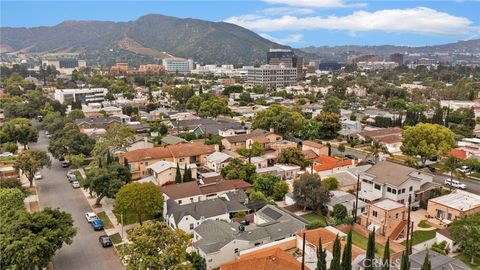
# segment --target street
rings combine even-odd
[[[71,214],[74,220],[74,225],[77,229],[77,234],[74,239],[72,245],[64,245],[53,258],[54,270],[80,270],[88,269],[92,270],[103,269],[125,269],[113,248],[102,248],[98,239],[99,236],[105,234],[102,230],[95,232],[85,218],[84,213],[92,211],[86,199],[80,189],[73,189],[71,185],[66,178],[67,169],[61,167],[60,162],[52,157],[52,167],[41,171],[43,179],[36,182],[40,204],[41,207],[47,207],[58,208]],[[38,143],[30,144],[31,149],[47,150],[48,146],[48,140],[43,131],[39,131]]]
[[[480,195],[480,183],[479,181],[463,179],[459,179],[454,177],[454,179],[456,179],[465,184],[466,186],[466,191],[468,191]],[[449,188],[449,186],[444,185],[445,178],[446,179],[451,177],[444,175],[436,175],[434,178],[434,182],[442,185],[447,188]]]

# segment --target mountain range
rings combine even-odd
[[[133,21],[123,22],[99,21],[66,21],[54,26],[46,27],[21,28],[5,27],[0,27],[0,52],[4,53],[15,52],[34,54],[72,52],[81,54],[86,60],[104,66],[108,66],[118,62],[127,62],[134,67],[141,63],[157,62],[162,58],[174,56],[193,59],[197,62],[205,64],[219,64],[250,65],[266,63],[266,52],[271,48],[290,48],[290,47],[273,42],[245,28],[225,22],[214,22],[188,18],[184,19],[156,14],[148,14]],[[393,46],[389,45],[381,46],[362,46],[310,47],[293,50],[307,60],[312,59],[328,59],[344,62],[350,54],[374,53],[383,57],[395,52],[421,53],[465,51],[475,53],[480,53],[480,40],[471,40],[442,45],[421,47]]]

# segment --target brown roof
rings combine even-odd
[[[365,172],[371,174],[375,176],[374,181],[380,183],[386,183],[394,185],[399,186],[409,179],[416,179],[410,175],[412,172],[416,171],[416,169],[395,163],[387,161],[381,161],[374,165]]]
[[[221,180],[221,181],[200,185],[195,181],[178,184],[170,185],[161,187],[161,191],[165,194],[172,199],[177,199],[201,195],[205,195],[218,192],[234,190],[241,189],[244,187],[250,187],[251,185],[242,180]]]
[[[402,141],[402,139],[400,135],[394,134],[393,135],[389,135],[378,137],[378,140],[386,144],[397,143]]]
[[[402,129],[398,127],[395,127],[391,128],[386,128],[370,131],[365,131],[357,134],[364,137],[377,138],[389,135],[399,135],[402,133]]]
[[[308,140],[304,140],[306,141],[303,141],[303,145],[304,145],[316,148],[322,148],[326,147],[326,146],[316,142]]]
[[[182,144],[170,145],[163,147],[155,147],[151,148],[139,149],[120,154],[120,156],[122,159],[126,158],[130,162],[135,162],[145,160],[157,159],[177,157],[185,157],[203,155],[214,153],[216,148],[212,145],[206,145],[200,142],[195,143],[186,143]]]
[[[243,255],[238,259],[224,264],[220,267],[220,270],[291,270],[302,269],[301,264],[294,256],[278,247],[277,248],[257,251],[253,252]],[[307,266],[305,269],[309,269]]]
[[[269,134],[269,132],[261,129],[255,129],[248,134],[244,134],[233,136],[225,137],[226,140],[231,143],[244,142],[246,142],[246,140],[251,138]]]
[[[305,159],[308,160],[314,159],[319,156],[318,155],[310,149],[311,150],[307,150],[301,152],[303,153]]]

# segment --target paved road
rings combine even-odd
[[[37,181],[38,192],[41,207],[47,207],[58,208],[71,214],[74,220],[74,224],[77,229],[77,234],[73,241],[72,245],[62,247],[53,258],[54,270],[113,270],[124,269],[114,249],[112,248],[102,248],[97,238],[104,233],[103,231],[95,232],[85,218],[83,213],[92,211],[82,192],[78,189],[73,189],[70,184],[66,179],[66,174],[67,170],[61,167],[59,161],[52,158],[52,168],[42,170],[43,180]],[[31,148],[36,149],[46,150],[48,146],[48,140],[43,131],[40,131],[38,142],[30,145]]]
[[[464,179],[460,179],[460,182],[465,183],[467,187],[466,190],[467,191],[480,195],[480,181],[470,180]],[[446,178],[450,178],[449,176],[439,175],[434,177],[434,182],[443,185]],[[444,186],[447,187],[448,189],[448,186]],[[458,178],[453,178],[456,179]]]
[[[350,149],[345,149],[345,151],[343,153],[339,151],[337,147],[332,146],[331,148],[332,154],[340,155],[344,155],[349,154],[354,156],[358,158],[359,159],[365,160],[367,156],[367,154],[361,152],[349,150]]]

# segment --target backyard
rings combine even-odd
[[[436,229],[432,230],[422,231],[414,231],[413,234],[412,239],[413,245],[416,245],[423,242],[431,239],[435,237],[436,235]],[[405,246],[406,244],[406,240],[401,243],[401,244]]]
[[[362,249],[367,250],[368,240],[368,238],[362,235],[355,231],[352,231],[352,243],[356,246]],[[385,247],[376,243],[375,246],[375,252],[377,256],[383,257],[383,255]]]

